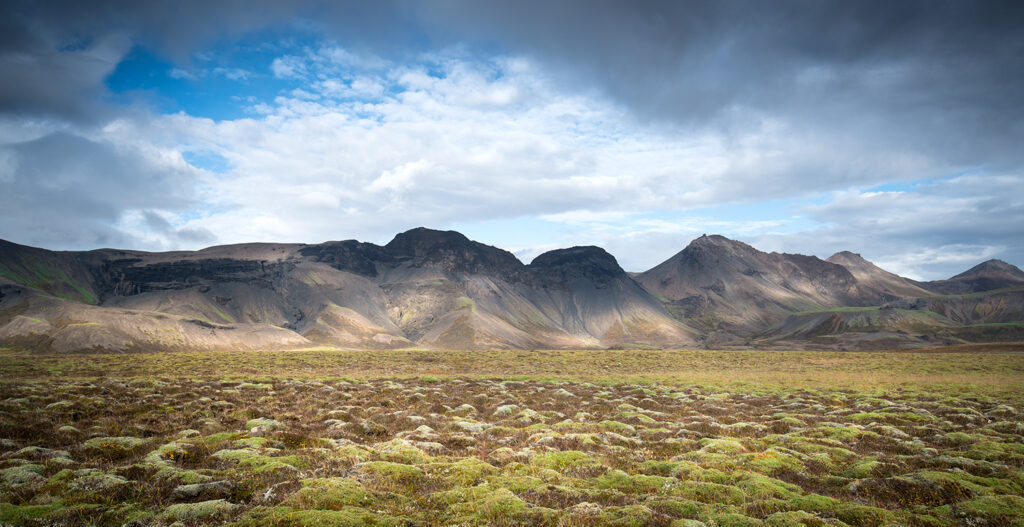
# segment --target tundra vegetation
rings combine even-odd
[[[1024,354],[1018,345],[990,345],[915,352],[838,353],[726,351],[338,351],[40,355],[17,349],[0,349],[0,525],[114,525],[353,526],[357,525],[742,526],[1024,526]]]

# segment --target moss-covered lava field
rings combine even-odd
[[[675,352],[620,351],[354,352],[319,350],[301,352],[42,356],[19,350],[0,350],[0,525],[223,525],[338,526],[361,525],[738,526],[1024,526],[1024,352],[1006,345],[931,353]]]

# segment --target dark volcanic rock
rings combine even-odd
[[[525,267],[511,252],[470,240],[460,233],[453,231],[441,231],[423,228],[416,228],[399,234],[384,247],[394,261],[414,266],[435,265],[448,272],[456,272],[474,274],[493,274],[507,279],[515,277]]]
[[[627,274],[618,264],[615,258],[603,249],[593,246],[578,246],[572,248],[549,251],[536,257],[528,267],[532,283],[542,287],[564,288],[572,282],[582,280],[589,281],[599,288],[607,288],[615,279],[628,278]]]
[[[252,284],[257,280],[267,282],[273,267],[261,261],[222,259],[211,259],[199,261],[184,261],[152,264],[143,266],[131,266],[123,268],[124,277],[128,283],[135,284],[139,292],[167,289],[182,289],[204,282],[226,282],[237,281]]]
[[[385,265],[392,264],[395,260],[386,249],[377,245],[353,240],[332,241],[321,244],[304,247],[299,250],[300,254],[308,257],[315,261],[325,263],[338,270],[351,272],[372,278],[378,274],[377,265],[381,264]]]

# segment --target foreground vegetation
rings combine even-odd
[[[49,356],[0,350],[0,525],[360,525],[743,526],[1024,525],[1024,353],[1010,344],[949,352],[888,353],[567,351],[389,352],[307,351]]]

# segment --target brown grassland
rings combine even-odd
[[[351,351],[323,349],[270,352],[168,353],[42,355],[21,349],[0,349],[0,525],[209,525],[354,526],[358,525],[741,526],[1024,526],[1024,345],[1000,344],[892,352],[661,351]]]

